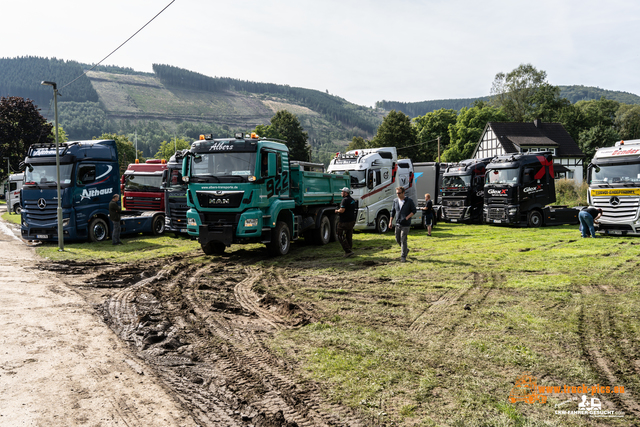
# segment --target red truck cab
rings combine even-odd
[[[166,159],[151,159],[143,163],[138,163],[130,164],[121,179],[121,189],[123,197],[123,202],[125,210],[165,211],[164,190],[161,188],[163,171],[167,169]]]

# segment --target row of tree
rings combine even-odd
[[[530,64],[524,64],[508,73],[499,73],[495,76],[489,101],[475,101],[474,105],[456,110],[442,108],[411,119],[408,115],[400,111],[393,110],[386,116],[373,139],[369,141],[355,136],[347,149],[373,147],[396,146],[400,155],[419,161],[437,161],[439,148],[441,161],[454,162],[470,158],[488,122],[526,122],[540,119],[545,122],[562,123],[590,161],[598,147],[610,146],[620,139],[640,139],[640,105],[630,105],[607,99],[580,101],[574,104],[561,95],[560,87],[549,85],[545,72],[537,69]]]
[[[58,90],[80,76],[74,83],[60,92],[64,100],[82,102],[87,101],[98,102],[98,95],[87,76],[83,76],[84,71],[79,62],[28,56],[15,58],[0,58],[0,96],[14,96],[19,93],[21,97],[32,99],[38,106],[49,105],[53,97],[52,87],[40,85],[42,81],[51,81],[56,83]]]

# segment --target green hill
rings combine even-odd
[[[476,98],[450,99],[433,100],[409,103],[391,101],[380,101],[376,102],[376,108],[382,109],[387,111],[394,110],[401,111],[411,117],[417,117],[442,108],[449,109],[459,110],[464,107],[471,107],[477,101],[490,101],[490,96]],[[572,103],[584,100],[598,100],[602,97],[627,104],[640,104],[640,96],[626,92],[605,90],[595,87],[587,87],[579,85],[572,86],[559,86],[560,90],[560,96],[566,98]]]

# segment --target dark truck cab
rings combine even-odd
[[[442,218],[447,222],[477,223],[481,223],[483,219],[484,189],[486,165],[490,162],[492,158],[474,159],[465,160],[447,167],[443,175],[443,180],[441,190]]]
[[[546,206],[556,201],[555,184],[553,168],[553,158],[551,152],[541,152],[534,154],[512,154],[495,157],[487,166],[485,177],[483,214],[485,222],[490,224],[511,225],[520,225],[532,227],[539,227],[543,225],[578,224],[578,216],[579,210],[562,206]]]
[[[166,164],[167,168],[163,171],[162,180],[162,188],[164,191],[165,209],[165,229],[174,233],[187,234],[187,219],[186,214],[188,209],[186,193],[188,186],[182,179],[182,167],[183,159],[188,150],[184,149],[175,153]]]

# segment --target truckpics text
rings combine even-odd
[[[561,206],[546,206],[556,201],[555,186],[553,167],[553,158],[551,152],[542,152],[534,154],[512,154],[495,157],[487,166],[485,177],[484,197],[484,206],[483,210],[485,222],[490,224],[527,225],[531,227],[539,227],[543,225],[578,224],[578,210]]]
[[[401,184],[407,191],[407,196],[418,202],[416,189],[414,185],[414,176],[413,165],[409,159],[398,161],[396,147],[382,147],[378,148],[353,150],[343,154],[339,153],[331,160],[327,172],[335,174],[349,174],[351,185],[351,195],[358,203],[358,210],[356,222],[354,229],[367,230],[374,230],[380,233],[388,231],[393,200],[396,196],[395,187]],[[422,224],[422,210],[412,218],[412,225]]]
[[[163,171],[167,169],[166,161],[159,159],[150,159],[143,163],[137,163],[129,164],[121,179],[121,189],[123,196],[123,205],[126,210],[139,210],[164,211],[165,207],[164,192],[162,188],[162,181]]]
[[[316,171],[323,170],[323,166],[289,160],[289,149],[284,143],[252,135],[237,134],[235,138],[215,139],[208,135],[193,143],[183,162],[182,179],[188,182],[187,203],[190,208],[187,212],[187,230],[190,235],[197,237],[205,254],[221,254],[230,244],[264,243],[273,255],[283,255],[289,252],[291,241],[301,237],[312,240],[321,245],[327,243],[335,237],[336,216],[334,212],[341,199],[340,188],[349,186],[349,175],[334,175]]]
[[[442,218],[447,222],[481,223],[483,219],[484,189],[486,166],[493,158],[487,158],[485,159],[473,159],[465,160],[447,167],[444,173],[441,191]]]
[[[588,181],[589,185],[588,198],[589,204],[602,209],[603,214],[599,221],[599,232],[604,234],[621,235],[640,235],[640,140],[618,141],[615,146],[603,148],[597,150],[588,169]]]
[[[120,182],[117,147],[114,140],[62,142],[59,149],[62,220],[64,240],[77,240],[104,241],[109,237],[110,223],[108,216],[108,206],[114,194],[119,194]],[[34,144],[29,148],[25,163],[25,180],[22,192],[23,207],[21,232],[24,239],[33,240],[58,241],[56,144]],[[160,212],[131,212],[123,211],[122,222],[122,234],[145,232],[160,234],[164,229],[164,214]]]

